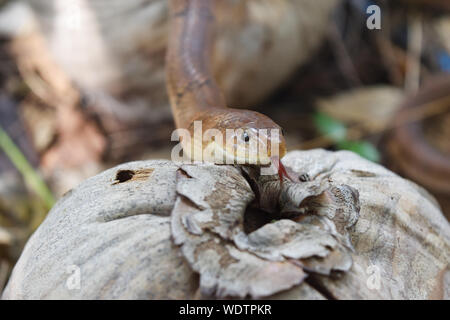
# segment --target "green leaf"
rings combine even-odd
[[[337,144],[338,149],[344,150],[348,150],[354,152],[367,159],[374,162],[379,162],[380,160],[380,153],[372,143],[365,141],[351,141],[343,140]]]
[[[347,130],[344,124],[321,112],[317,112],[314,116],[314,122],[317,128],[321,134],[330,137],[333,141],[338,142],[342,141],[346,138]]]
[[[4,130],[0,126],[0,149],[3,150],[8,157],[17,169],[23,176],[25,181],[30,188],[40,197],[47,207],[49,209],[54,205],[55,201],[53,195],[43,180],[40,176],[30,164],[26,158]]]

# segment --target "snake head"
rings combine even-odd
[[[209,157],[209,162],[221,164],[264,165],[270,165],[274,158],[281,159],[286,153],[285,141],[281,127],[268,117],[260,113],[254,111],[226,108],[228,109],[218,108],[203,113],[193,121],[201,124],[202,136],[202,145],[203,155],[210,155],[214,154],[213,157]],[[190,130],[194,135],[194,126],[191,124]]]

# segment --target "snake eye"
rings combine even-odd
[[[246,142],[249,142],[250,140],[250,138],[247,132],[245,130],[242,136],[242,140]]]

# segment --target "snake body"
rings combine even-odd
[[[258,112],[247,110],[228,108],[223,95],[211,72],[211,62],[212,40],[215,21],[214,8],[216,0],[169,0],[170,16],[170,28],[166,61],[166,84],[176,127],[186,129],[194,136],[194,121],[201,121],[203,131],[210,129],[218,130],[225,138],[227,129],[240,129],[241,135],[235,137],[237,142],[244,143],[254,137],[266,151],[265,155],[251,150],[239,151],[235,144],[228,146],[224,143],[219,145],[213,141],[199,141],[202,150],[209,146],[218,153],[252,163],[266,164],[275,158],[279,161],[286,152],[285,141],[280,128],[275,122],[268,117]],[[280,132],[276,141],[278,146],[277,155],[273,154],[271,146],[274,142],[274,137],[268,134],[263,137],[260,128],[269,132],[273,129]],[[194,146],[182,142],[183,151],[191,158],[193,158]]]

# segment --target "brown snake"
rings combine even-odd
[[[253,111],[229,108],[226,105],[225,98],[212,75],[211,68],[211,53],[213,30],[215,22],[214,7],[216,0],[169,0],[170,18],[171,19],[166,62],[166,83],[176,127],[186,129],[194,137],[194,121],[201,121],[203,131],[210,129],[218,130],[225,138],[227,129],[241,129],[240,134],[233,138],[235,142],[230,146],[225,143],[218,144],[215,140],[207,143],[201,137],[201,152],[209,146],[217,153],[227,158],[231,157],[235,160],[244,158],[246,164],[262,164],[273,163],[278,170],[280,177],[285,176],[292,180],[291,174],[287,173],[280,160],[286,153],[285,141],[280,126],[263,114]],[[250,140],[257,141],[259,145],[258,150],[264,149],[265,153],[260,153],[248,148],[244,151],[236,145],[240,143],[245,146]],[[190,145],[181,139],[183,150],[189,158],[196,160],[194,143]],[[259,129],[266,129],[268,133],[272,128],[279,132],[276,142],[273,136]],[[279,148],[273,152],[272,144]]]

